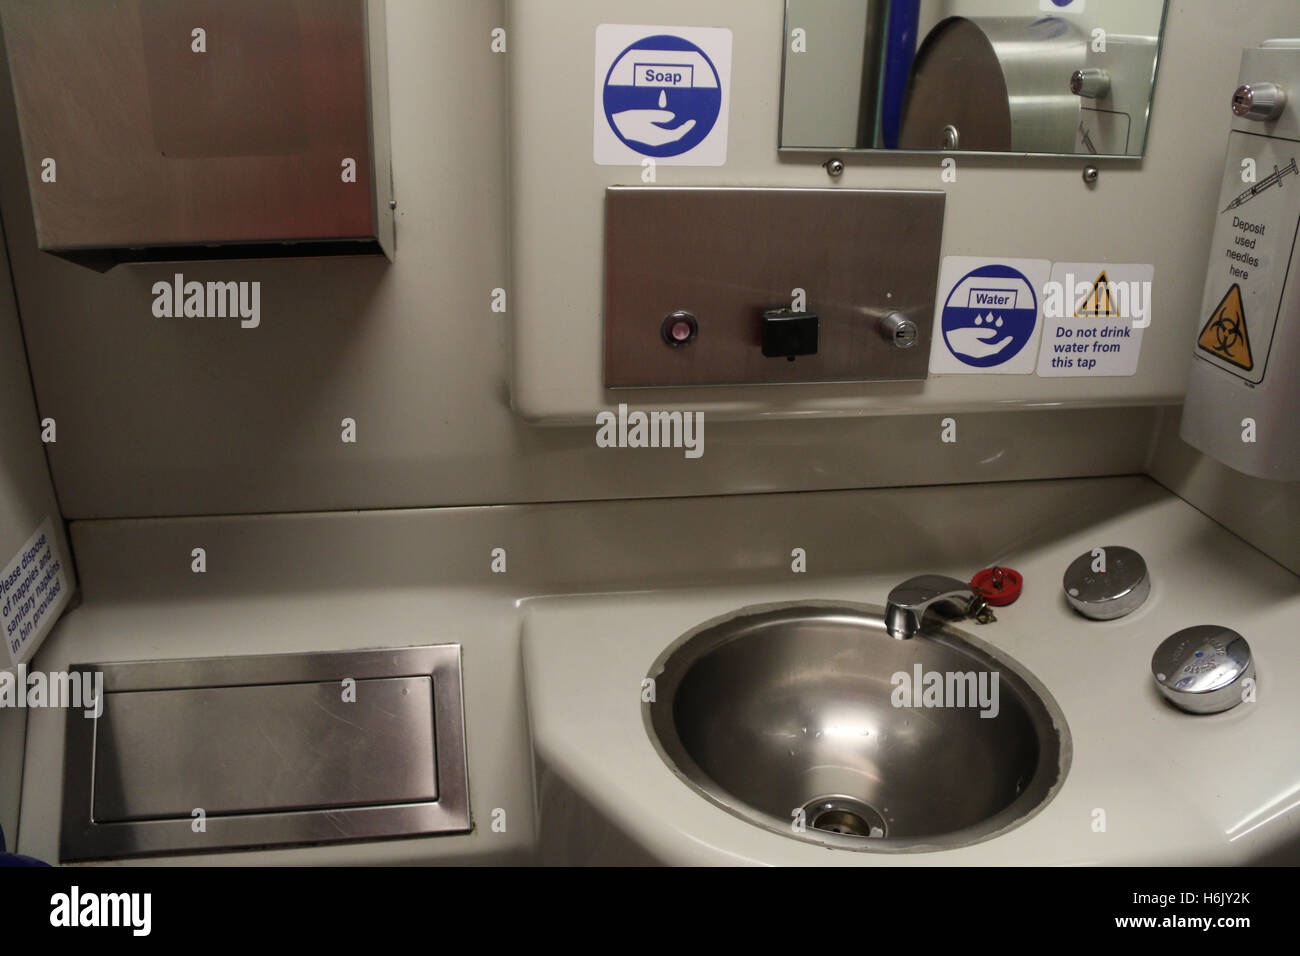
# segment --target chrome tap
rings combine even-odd
[[[898,640],[910,639],[920,630],[924,614],[931,605],[942,602],[953,606],[965,616],[978,616],[984,621],[987,605],[982,597],[967,583],[948,576],[928,574],[911,578],[892,589],[888,596],[884,622],[891,636]]]

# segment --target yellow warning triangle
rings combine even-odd
[[[1076,310],[1075,317],[1097,317],[1118,318],[1118,311],[1112,300],[1107,273],[1103,270],[1093,284],[1091,290]]]
[[[1234,283],[1218,305],[1198,337],[1198,347],[1231,364],[1248,371],[1254,368],[1241,293],[1239,285]]]

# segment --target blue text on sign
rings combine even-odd
[[[970,308],[1005,308],[1012,309],[1016,308],[1017,294],[1014,290],[996,290],[972,289],[969,293],[968,303]]]
[[[634,68],[635,86],[681,87],[693,87],[693,66],[684,64],[648,64],[638,63]]]

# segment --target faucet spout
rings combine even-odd
[[[920,629],[925,612],[934,604],[943,603],[954,607],[965,616],[978,614],[985,606],[983,598],[967,583],[948,576],[928,574],[911,578],[892,589],[888,596],[885,617],[886,628],[892,637],[899,640],[911,639]]]

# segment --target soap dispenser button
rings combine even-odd
[[[816,355],[818,348],[818,315],[806,312],[796,312],[787,308],[765,310],[762,314],[762,328],[761,341],[762,355],[769,357],[784,357],[792,362],[799,355]]]

